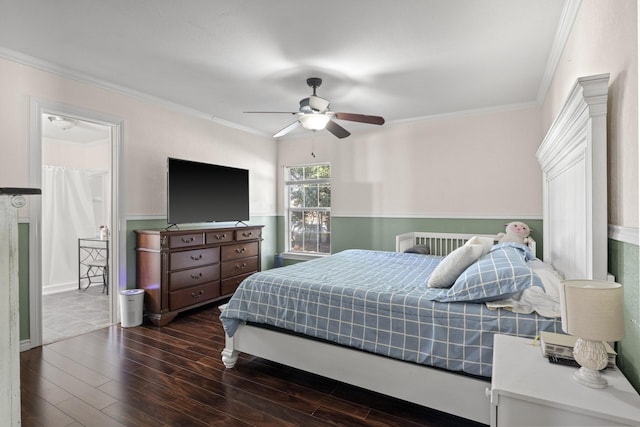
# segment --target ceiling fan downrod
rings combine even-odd
[[[313,77],[307,79],[307,85],[313,88],[313,96],[316,96],[316,88],[322,85],[322,80],[321,78]]]

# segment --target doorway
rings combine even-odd
[[[111,324],[109,292],[111,285],[109,279],[109,232],[111,228],[110,211],[111,198],[109,154],[111,150],[111,127],[91,122],[44,112],[41,118],[42,139],[42,341],[46,344],[85,333]]]
[[[118,298],[121,280],[117,273],[124,264],[122,258],[124,254],[121,221],[120,163],[122,120],[63,105],[32,101],[31,130],[31,182],[43,191],[44,196],[30,206],[30,248],[36,248],[30,251],[30,337],[28,345],[23,342],[23,350],[74,336],[116,323],[118,319]]]

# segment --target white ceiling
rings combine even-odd
[[[204,117],[269,136],[296,119],[285,114],[247,114],[243,111],[297,111],[299,100],[311,94],[305,78],[318,76],[324,81],[317,94],[331,101],[331,110],[384,116],[388,123],[471,110],[493,109],[541,102],[564,41],[562,35],[572,23],[571,12],[580,0],[270,0],[136,0],[0,0],[0,56],[16,59],[71,76],[174,105]],[[362,125],[341,120],[340,124],[353,133]]]

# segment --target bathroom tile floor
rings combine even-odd
[[[110,325],[109,318],[109,295],[102,293],[102,285],[92,285],[86,290],[75,290],[42,296],[43,345],[82,334]]]

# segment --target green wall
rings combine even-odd
[[[382,218],[360,217],[345,217],[331,216],[331,238],[332,254],[348,249],[365,249],[395,251],[395,235],[415,231],[448,232],[487,234],[496,234],[504,231],[506,222],[523,220],[519,219],[466,219],[444,218]],[[532,230],[532,236],[537,244],[537,257],[542,258],[543,249],[542,234],[542,220],[525,220]],[[285,247],[284,231],[277,236],[277,253],[283,252]],[[284,230],[284,217],[279,215],[277,222],[279,230]],[[296,262],[285,259],[284,265]]]
[[[395,251],[395,235],[415,231],[448,232],[487,234],[496,234],[504,231],[506,222],[523,220],[519,219],[480,219],[438,218],[382,218],[360,217],[345,217],[331,216],[331,238],[332,254],[348,249],[366,249]],[[542,220],[525,220],[532,230],[532,236],[537,244],[537,257],[542,258],[543,249],[542,234]],[[280,233],[277,242],[278,253],[283,252],[285,247],[284,233]],[[278,228],[284,230],[284,217],[280,216],[278,220]],[[288,265],[299,261],[288,260],[285,256],[284,265]]]
[[[615,276],[617,282],[623,285],[624,291],[624,310],[625,332],[624,338],[617,344],[616,349],[618,353],[618,365],[638,392],[640,392],[640,279],[639,269],[640,253],[638,246],[610,239],[608,243],[608,271]]]
[[[19,312],[20,332],[19,336],[21,341],[29,339],[30,335],[30,323],[29,314],[30,300],[29,277],[29,224],[20,223],[18,227],[19,261]]]
[[[505,230],[505,223],[512,221],[522,221],[518,218],[510,219],[466,219],[444,218],[377,218],[355,217],[340,217],[332,216],[331,225],[332,253],[353,248],[395,251],[395,235],[415,231],[448,232],[487,234],[496,234]],[[532,236],[536,241],[538,256],[542,258],[542,220],[526,220],[525,222],[533,229]]]

